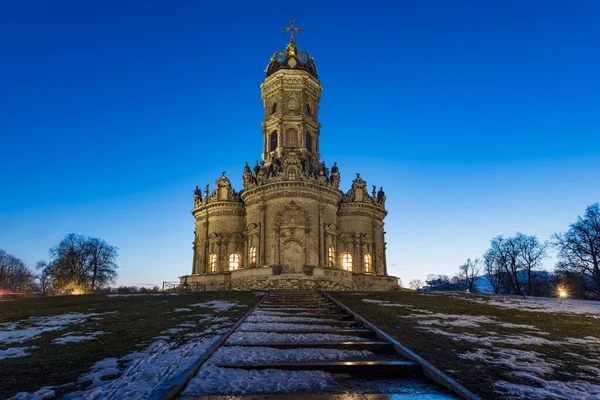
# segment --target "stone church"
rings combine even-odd
[[[283,28],[292,34],[285,52],[275,52],[266,69],[266,78],[260,87],[264,109],[262,161],[244,167],[242,176],[244,188],[238,193],[224,174],[218,179],[213,190],[207,185],[203,193],[197,186],[194,192],[192,214],[196,218],[192,274],[180,277],[180,283],[195,290],[315,289],[336,290],[392,290],[398,287],[397,278],[388,276],[387,271],[384,224],[386,197],[382,188],[369,190],[366,182],[357,173],[348,192],[340,191],[341,173],[336,163],[329,167],[321,159],[319,141],[321,130],[319,119],[319,105],[322,89],[315,64],[309,53],[298,50],[293,34],[301,29],[293,27],[293,21],[290,28]]]

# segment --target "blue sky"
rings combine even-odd
[[[259,87],[272,52],[285,48],[286,38],[280,29],[293,17],[305,31],[297,40],[298,47],[314,56],[324,90],[320,109],[322,158],[329,164],[337,161],[342,173],[342,188],[346,191],[357,171],[371,184],[385,187],[389,214],[386,220],[389,272],[407,281],[434,273],[453,274],[464,259],[482,255],[494,235],[521,232],[547,239],[555,232],[564,231],[589,204],[599,201],[600,141],[600,3],[596,1],[453,1],[336,2],[58,1],[5,1],[0,3],[0,129],[2,148],[0,160],[0,247],[31,265],[48,258],[48,250],[70,232],[101,237],[120,248],[120,284],[158,284],[190,272],[194,220],[190,213],[194,185],[212,184],[225,170],[239,191],[244,162],[260,158],[262,110]]]

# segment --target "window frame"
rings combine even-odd
[[[333,268],[335,267],[335,246],[331,245],[328,248],[328,267]]]
[[[365,273],[373,273],[372,257],[370,253],[365,253],[363,259]]]
[[[210,253],[209,256],[209,273],[214,273],[218,272],[218,257],[216,253]]]
[[[313,151],[312,134],[308,131],[306,131],[305,134],[305,146],[308,152],[312,153]]]
[[[256,246],[251,246],[249,250],[249,262],[250,266],[256,266],[257,262],[257,250]]]
[[[351,253],[347,252],[346,252],[342,254],[342,269],[346,271],[350,271],[351,273],[353,266],[353,258]]]
[[[276,130],[270,134],[270,148],[269,146],[270,151],[276,151],[278,146],[278,131]]]
[[[229,271],[233,271],[241,269],[241,258],[238,253],[231,253],[229,257],[228,267]],[[234,269],[233,264],[237,264],[237,265]]]

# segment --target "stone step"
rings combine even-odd
[[[413,375],[420,372],[420,367],[417,363],[404,359],[383,361],[378,360],[370,361],[321,361],[294,363],[249,364],[226,365],[218,364],[216,366],[222,368],[257,370],[271,369],[290,370],[320,370],[331,373],[339,373],[355,375],[360,377],[369,376],[375,376],[379,377],[390,376],[396,377]]]
[[[286,315],[276,315],[276,317],[288,317],[309,318],[332,319],[347,320],[351,320],[352,318],[353,317],[348,314],[312,314],[314,313],[308,314],[300,314],[302,315],[294,314],[287,314],[286,312]],[[283,312],[278,312],[279,314],[283,314]]]
[[[373,338],[377,336],[374,331],[368,329],[354,328],[333,328],[335,329],[311,330],[302,329],[292,330],[274,331],[252,330],[245,330],[239,332],[256,332],[265,333],[272,332],[270,333],[295,334],[331,334],[346,335],[362,337],[369,338]]]
[[[266,323],[278,323],[291,324],[314,325],[340,326],[358,326],[360,323],[354,320],[350,321],[341,321],[337,320],[331,321],[324,320],[320,321],[292,321],[276,320],[278,321],[263,322]],[[248,323],[253,323],[252,321],[248,321]]]
[[[313,308],[306,310],[295,310],[287,309],[279,307],[274,308],[272,307],[265,307],[259,306],[257,309],[261,311],[285,312],[291,314],[308,312],[334,314],[338,314],[344,313],[346,312],[338,308]]]
[[[271,343],[224,343],[224,346],[260,347],[268,347],[282,349],[313,348],[328,349],[353,350],[366,350],[378,353],[393,353],[393,346],[390,342],[374,341],[348,341],[346,342],[318,342],[308,343],[304,342],[284,343],[275,342]]]
[[[326,307],[331,306],[331,304],[323,302],[298,303],[283,303],[275,301],[269,301],[261,304],[261,306],[271,306],[289,308],[307,308]]]

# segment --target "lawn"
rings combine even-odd
[[[46,392],[54,391],[56,395],[77,398],[91,397],[94,391],[107,390],[107,384],[114,382],[114,388],[120,386],[138,394],[150,390],[181,373],[211,345],[217,335],[229,327],[259,300],[259,296],[250,292],[205,292],[207,293],[128,295],[91,295],[38,298],[24,298],[0,302],[0,398],[6,398],[21,392],[38,392],[38,396]]]
[[[337,299],[475,393],[486,399],[506,399],[518,397],[532,399],[600,399],[600,302],[572,300],[544,299],[466,294],[437,294],[402,291],[390,293],[383,292],[367,293],[335,292],[331,293]]]

